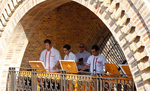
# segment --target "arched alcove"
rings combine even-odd
[[[142,5],[137,6],[137,5],[136,1],[116,0],[100,0],[102,1],[96,0],[73,0],[76,2],[84,6],[90,10],[95,13],[104,24],[102,25],[106,25],[117,41],[123,51],[124,54],[127,60],[131,70],[136,86],[139,90],[145,89],[147,90],[149,86],[149,32],[148,19],[144,17],[148,17],[149,13],[147,14],[145,13],[150,11],[145,7],[147,7],[144,2],[142,4]],[[8,67],[13,66],[21,67],[20,66],[25,50],[27,49],[28,51],[28,44],[30,44],[30,39],[32,39],[32,35],[33,33],[34,35],[37,25],[43,22],[40,20],[44,20],[46,14],[58,7],[66,3],[72,1],[70,0],[58,0],[60,1],[54,0],[43,1],[41,0],[33,0],[23,1],[21,0],[15,1],[16,0],[7,2],[6,6],[3,6],[0,21],[1,36],[0,43],[1,43],[0,47],[1,65],[0,69],[2,74],[0,76],[2,77],[1,82],[2,86],[5,90],[6,76],[6,75],[8,71]],[[90,26],[90,29],[93,25],[93,22]],[[89,44],[92,39],[89,38]],[[4,0],[1,4],[5,4]],[[94,34],[90,33],[92,37]],[[31,47],[33,47],[32,52],[34,50],[34,46]],[[77,45],[73,47],[74,49]],[[138,1],[138,2],[142,2],[143,1]],[[33,37],[37,37],[39,36],[35,36]],[[92,46],[88,46],[89,48]],[[95,24],[96,26],[96,21]]]

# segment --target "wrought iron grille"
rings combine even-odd
[[[111,76],[113,74],[100,74],[92,75],[88,73],[79,74],[71,74],[64,72],[66,71],[62,71],[59,73],[48,73],[36,72],[35,68],[30,71],[27,71],[27,69],[15,68],[10,68],[8,78],[7,86],[7,90],[5,91],[134,91],[134,86],[133,79],[131,78],[127,78]]]
[[[103,41],[100,46],[100,52],[104,57],[105,55],[105,57],[109,63],[117,64],[116,65],[118,68],[118,64],[124,64],[126,61],[126,59],[123,52],[121,48],[117,42],[114,37],[110,32],[106,37],[103,37]]]

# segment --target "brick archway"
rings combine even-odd
[[[150,85],[149,80],[149,71],[149,42],[150,44],[149,35],[149,17],[150,13],[149,10],[146,5],[145,2],[141,1],[111,0],[73,0],[74,1],[85,6],[86,7],[96,14],[104,23],[109,29],[116,39],[120,45],[125,55],[131,70],[136,86],[138,90],[144,90],[142,89],[148,90]],[[52,10],[57,7],[61,5],[70,1],[72,0],[51,0],[46,1],[42,0],[31,0],[25,1],[21,0],[17,0],[6,2],[3,0],[1,3],[1,9],[2,13],[0,13],[0,36],[1,34],[0,43],[0,54],[1,66],[0,70],[2,79],[0,84],[4,84],[2,86],[5,90],[6,76],[6,75],[8,71],[8,67],[16,65],[14,66],[20,67],[21,62],[20,61],[23,55],[25,49],[28,42],[26,36],[23,32],[24,29],[22,29],[21,25],[17,27],[16,25],[19,24],[20,19],[29,12],[31,8],[35,8],[35,6],[39,8],[35,9],[31,9],[37,11],[38,16],[34,18],[36,19],[42,18],[41,14],[42,15],[44,15],[44,12],[48,10]],[[19,52],[19,55],[13,55],[13,58],[8,55],[12,55],[13,51],[10,47],[15,47],[18,46],[16,50],[15,49],[15,53]],[[15,27],[19,28],[21,30],[14,33],[13,32],[13,31]],[[29,28],[32,29],[33,27],[34,26],[30,25],[26,27],[26,30],[30,31]],[[35,22],[30,22],[33,23],[38,23],[38,20]],[[12,58],[10,63],[9,61],[11,57]],[[21,46],[17,44],[20,42]],[[17,40],[20,36],[21,39]],[[26,24],[23,25],[26,26]]]

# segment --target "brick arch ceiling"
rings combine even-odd
[[[104,39],[101,38],[106,38],[104,37],[111,33],[110,32],[109,30],[101,20],[92,12],[85,7],[75,2],[70,2],[62,5],[51,11],[46,13],[40,20],[37,25],[34,23],[32,23],[39,19],[33,17],[38,17],[42,13],[36,14],[35,15],[37,8],[35,8],[26,14],[20,21],[20,25],[18,25],[18,26],[23,25],[21,26],[25,29],[24,31],[29,42],[24,53],[24,56],[22,60],[22,64],[21,67],[30,67],[29,63],[27,62],[30,60],[39,60],[40,53],[43,49],[43,41],[47,38],[49,38],[52,42],[52,46],[57,49],[59,50],[62,59],[64,58],[64,54],[62,49],[63,45],[68,44],[72,45],[71,46],[71,50],[73,53],[77,53],[79,51],[78,47],[80,43],[84,43],[86,46],[87,51],[90,51],[90,49],[93,44],[98,44],[98,45],[103,41],[99,41]],[[14,30],[14,32],[18,30],[19,28],[20,27],[16,27]],[[31,18],[31,13],[33,18],[32,21]],[[35,47],[36,49],[36,50],[34,49]],[[30,36],[29,34],[30,32]]]
[[[86,7],[96,14],[105,24],[109,29],[116,39],[120,45],[125,55],[131,70],[137,89],[138,90],[144,90],[142,89],[148,90],[150,85],[150,81],[149,83],[150,78],[150,74],[149,67],[150,69],[149,60],[149,56],[150,48],[149,50],[150,44],[149,46],[150,41],[149,36],[149,18],[150,12],[148,7],[145,3],[146,0],[143,1],[139,0],[72,0]],[[35,6],[40,8],[36,10],[37,14],[41,12],[44,16],[43,12],[47,10],[53,9],[67,2],[72,1],[70,0],[46,0],[48,1],[40,0],[8,0],[8,2],[5,1],[7,0],[3,0],[0,4],[1,6],[0,11],[0,36],[1,34],[0,41],[0,57],[1,63],[0,65],[2,65],[0,69],[2,74],[7,73],[8,67],[12,65],[16,61],[12,61],[12,64],[5,64],[4,57],[8,50],[8,41],[11,37],[14,27],[18,24],[20,20],[24,15],[28,13],[28,11],[36,5],[38,6]],[[27,40],[22,41],[20,40],[22,44],[22,46],[20,46],[20,50],[15,50],[20,52],[22,48],[26,49],[25,48],[26,43],[27,45]],[[20,34],[22,39],[26,36],[20,31],[18,31],[18,36],[14,36],[17,38]],[[1,83],[6,83],[6,79],[2,80],[1,79]],[[36,18],[42,18],[41,14],[40,16]],[[5,89],[5,85],[0,85],[3,86]],[[4,75],[0,75],[2,78],[3,76]],[[17,61],[18,65],[20,64]],[[33,22],[35,23],[39,22],[37,21],[38,22]]]

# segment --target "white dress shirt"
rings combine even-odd
[[[89,57],[90,56],[92,55],[88,52],[86,51],[81,52],[83,53],[79,52],[77,53],[76,56],[78,60],[81,58],[83,58],[84,64],[85,66]]]
[[[51,69],[56,65],[59,60],[61,60],[61,58],[60,54],[58,50],[52,47],[49,52],[48,50],[47,52],[47,49],[46,49],[41,52],[40,59],[39,60],[43,62],[46,68],[47,69]]]
[[[71,52],[70,51],[69,55],[65,55],[64,58],[64,60],[75,60],[73,61],[78,62],[77,57],[76,59],[76,55]]]
[[[88,59],[86,65],[89,66],[90,66],[90,72],[103,73],[104,73],[103,69],[103,65],[104,66],[106,65],[103,63],[107,63],[106,58],[100,54],[97,56],[91,55]]]

